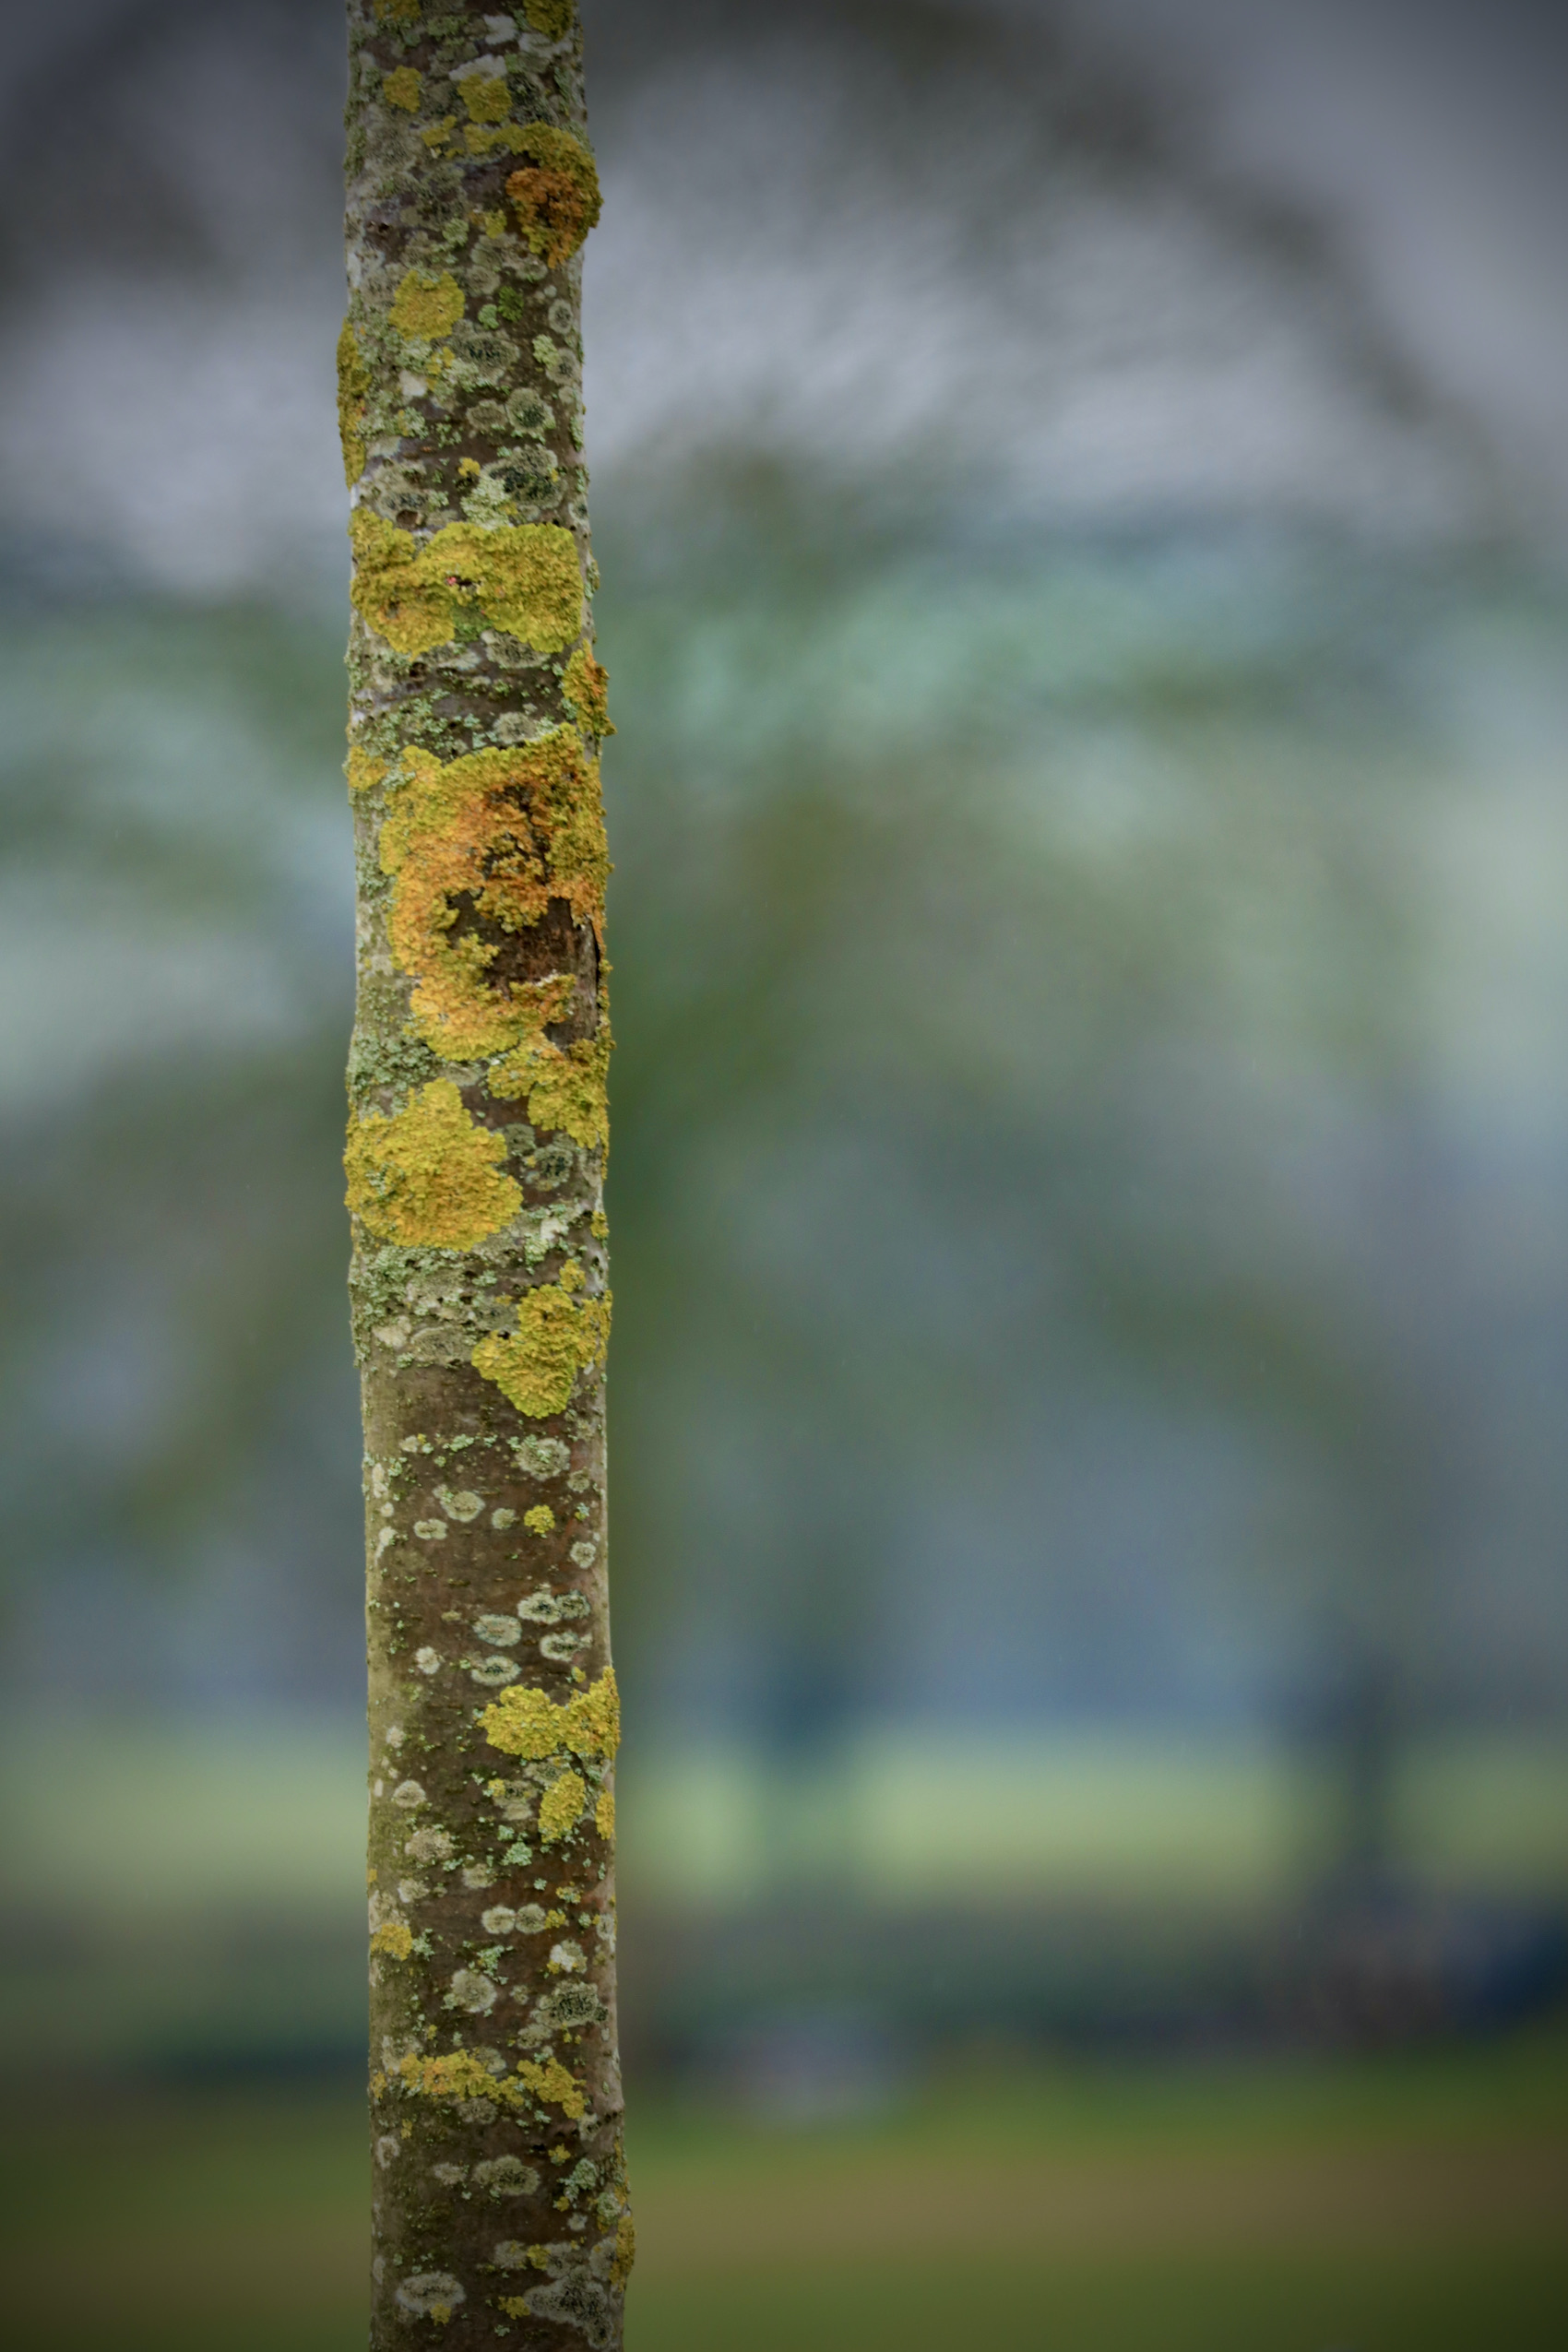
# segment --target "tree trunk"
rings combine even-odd
[[[340,406],[354,561],[348,772],[357,821],[359,979],[347,1163],[355,1239],[350,1294],[363,1396],[369,1563],[371,2003],[374,2227],[373,2345],[617,2346],[632,2233],[625,2192],[613,1987],[612,1766],[619,1724],[606,1610],[603,1370],[610,1314],[602,1199],[608,1033],[601,954],[605,852],[596,751],[608,727],[587,600],[592,588],[579,406],[581,246],[600,203],[583,115],[580,36],[574,0],[520,0],[512,17],[412,0],[350,0],[349,304],[339,348]]]

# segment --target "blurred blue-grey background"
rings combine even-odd
[[[624,2023],[632,2086],[801,2129],[881,2111],[944,2067],[1424,2047],[1550,2016],[1568,1970],[1568,575],[1567,30],[1550,8],[1297,0],[808,0],[786,9],[590,0],[588,87],[607,203],[587,262],[588,426],[612,705],[615,1626],[624,1692]],[[362,2034],[359,1455],[339,1167],[353,909],[340,760],[346,561],[330,365],[340,307],[341,17],[331,0],[83,0],[8,21],[0,66],[0,542],[5,1362],[0,2069],[21,2088],[349,2082]]]

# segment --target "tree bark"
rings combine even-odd
[[[350,0],[348,314],[339,345],[340,407],[354,563],[348,772],[357,824],[359,983],[346,1161],[354,1234],[351,1300],[363,1398],[369,1566],[371,2024],[374,2219],[373,2345],[618,2346],[630,2248],[615,2035],[612,1768],[619,1722],[606,1616],[603,1372],[610,1312],[602,1196],[608,1032],[602,954],[605,856],[597,753],[608,725],[593,640],[579,388],[581,247],[600,204],[583,112],[580,34],[574,0],[519,0],[513,16],[417,0]]]

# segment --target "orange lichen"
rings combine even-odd
[[[454,1083],[439,1079],[424,1086],[402,1111],[389,1117],[374,1111],[351,1125],[345,1155],[349,1206],[375,1235],[406,1245],[469,1250],[507,1224],[522,1204],[520,1187],[502,1171],[507,1152],[503,1137],[471,1119]]]
[[[547,653],[561,651],[577,636],[583,622],[583,589],[580,562],[573,535],[560,525],[530,524],[488,528],[471,523],[447,524],[421,546],[410,534],[361,507],[350,518],[350,533],[356,566],[350,599],[365,619],[397,651],[413,656],[452,640],[470,622],[470,635],[487,623]]]
[[[470,1361],[481,1376],[494,1383],[523,1415],[541,1420],[565,1408],[580,1374],[602,1362],[608,1347],[611,1321],[611,1297],[577,1300],[564,1281],[561,1286],[542,1286],[525,1292],[517,1304],[518,1328],[515,1335],[490,1335],[474,1348]]]
[[[570,133],[545,124],[529,124],[510,142],[515,151],[529,156],[529,163],[507,176],[506,192],[517,213],[520,230],[531,251],[554,268],[577,250],[600,216],[600,192],[593,155]]]
[[[389,922],[390,944],[400,968],[416,980],[410,1012],[424,1040],[453,1059],[545,1050],[566,1061],[544,1036],[546,1026],[565,1017],[576,985],[571,973],[552,973],[529,980],[496,980],[492,974],[505,937],[537,925],[553,899],[564,900],[574,922],[588,921],[600,930],[608,867],[597,770],[570,730],[555,730],[528,744],[485,749],[444,765],[420,750],[404,754],[405,787],[394,801],[381,833],[380,863],[395,883]],[[489,933],[459,926],[459,917],[493,927]]]
[[[562,682],[563,699],[584,731],[600,739],[617,731],[609,720],[607,707],[608,672],[596,659],[589,647],[579,646],[570,657]]]
[[[482,1711],[478,1720],[489,1744],[502,1752],[539,1762],[562,1752],[612,1760],[619,1745],[620,1723],[618,1691],[612,1668],[586,1691],[559,1705],[534,1687],[514,1683]],[[552,1915],[547,1925],[564,1924],[564,1915]]]

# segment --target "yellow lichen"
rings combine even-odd
[[[608,672],[597,660],[587,645],[579,646],[573,653],[565,668],[562,683],[563,699],[585,731],[601,739],[617,731],[608,719],[607,704]]]
[[[427,127],[421,132],[422,139],[433,152],[449,141],[456,125],[456,117],[447,114],[434,125]]]
[[[568,1835],[580,1819],[587,1799],[587,1787],[581,1776],[574,1771],[567,1771],[551,1784],[540,1799],[538,1812],[540,1831],[544,1844],[552,1843]]]
[[[511,96],[505,75],[493,77],[475,73],[464,75],[457,85],[470,121],[475,124],[492,124],[504,122],[511,111]]]
[[[388,932],[398,965],[416,980],[410,1012],[424,1040],[451,1058],[523,1053],[530,1085],[540,1083],[552,1060],[572,1066],[544,1032],[568,1012],[576,984],[569,972],[498,982],[492,974],[506,936],[536,926],[554,899],[564,900],[575,923],[586,921],[600,931],[608,865],[597,769],[570,730],[555,730],[528,744],[484,749],[444,765],[418,749],[403,755],[407,782],[389,811],[379,842],[382,869],[395,879]],[[504,1097],[525,1090],[509,1081],[509,1063],[492,1092]],[[477,928],[457,928],[460,912],[494,927],[488,938]]]
[[[408,1959],[412,1949],[413,1938],[410,1929],[403,1922],[389,1922],[376,1929],[370,1938],[370,1950],[374,1953],[385,1953],[397,1959]]]
[[[611,1298],[576,1300],[564,1286],[541,1286],[525,1293],[517,1303],[518,1328],[515,1335],[489,1335],[475,1348],[470,1360],[475,1370],[496,1384],[519,1411],[530,1418],[544,1419],[565,1408],[580,1373],[602,1361],[608,1347],[611,1319]]]
[[[417,2096],[462,2100],[482,2097],[519,2111],[528,2104],[524,2087],[507,2077],[493,2075],[481,2060],[469,2052],[458,2050],[434,2057],[408,2054],[398,2061],[394,2073],[406,2090]],[[372,2083],[373,2093],[377,2093],[384,2077]]]
[[[414,67],[406,65],[387,74],[383,84],[383,94],[388,103],[411,113],[418,111],[423,77]]]
[[[617,2225],[615,2242],[615,2252],[610,2274],[612,2284],[619,2287],[624,2285],[633,2267],[636,2254],[636,2232],[632,2215],[628,2213],[622,2215]]]
[[[449,271],[436,275],[418,268],[408,271],[401,280],[388,314],[391,325],[411,339],[436,340],[448,336],[464,312],[466,300],[462,287]]]
[[[552,2059],[544,2063],[528,2061],[518,2061],[517,2073],[523,2083],[544,2102],[557,2104],[570,2120],[580,2120],[586,2112],[586,2099],[582,2088],[559,2061]]]
[[[468,1250],[505,1226],[522,1205],[520,1187],[503,1172],[506,1148],[503,1137],[471,1119],[454,1083],[439,1079],[424,1086],[403,1111],[389,1117],[374,1111],[352,1124],[344,1158],[349,1179],[348,1205],[374,1234],[405,1245]]]
[[[498,2309],[507,2317],[520,2319],[530,2316],[526,2299],[520,2297],[505,2296],[498,2299]]]
[[[600,1835],[607,1840],[613,1837],[615,1823],[615,1800],[612,1789],[606,1788],[601,1792],[595,1809],[595,1823]]]
[[[365,459],[362,428],[371,377],[350,323],[345,319],[337,345],[338,410],[346,482],[351,487],[363,474]]]
[[[547,653],[564,650],[582,627],[583,588],[579,557],[571,532],[555,524],[485,527],[467,522],[445,526],[422,546],[407,532],[362,508],[350,518],[350,532],[356,566],[350,599],[366,620],[397,651],[415,656],[454,638],[461,622],[493,625]]]
[[[543,1535],[552,1531],[555,1524],[553,1512],[548,1504],[540,1503],[530,1508],[523,1515],[523,1525],[532,1533]]]
[[[607,1068],[613,1043],[607,1023],[602,1022],[596,1035],[559,1049],[540,1032],[497,1063],[489,1075],[489,1091],[500,1100],[527,1096],[529,1120],[540,1131],[564,1133],[585,1148],[608,1146]]]
[[[376,0],[376,15],[381,21],[411,25],[418,21],[421,0]]]
[[[552,268],[574,254],[600,218],[600,193],[594,159],[587,148],[568,132],[545,124],[529,124],[509,142],[515,151],[529,157],[530,161],[506,178],[506,192],[516,208],[521,232],[531,251]]]
[[[573,0],[525,0],[524,12],[530,28],[550,39],[563,39],[571,30],[573,18]]]
[[[538,1762],[562,1752],[612,1760],[619,1744],[620,1726],[618,1693],[612,1668],[587,1690],[559,1705],[536,1688],[514,1683],[481,1713],[480,1723],[489,1744],[503,1752]]]
[[[386,762],[366,752],[361,745],[351,745],[348,753],[345,766],[349,789],[352,794],[371,789],[384,780],[389,771]]]

